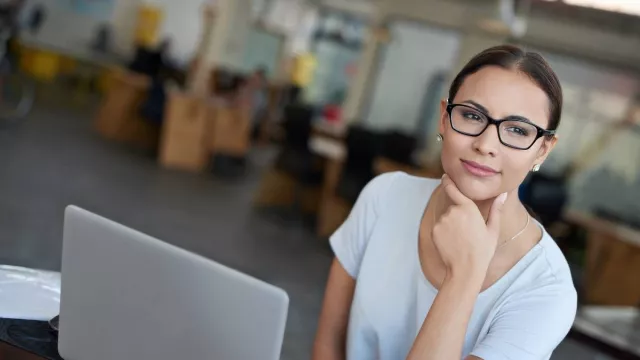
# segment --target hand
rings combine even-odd
[[[492,206],[486,223],[480,211],[474,202],[461,193],[455,183],[445,174],[442,179],[442,187],[452,202],[452,204],[446,213],[442,215],[435,225],[432,232],[432,239],[447,269],[447,276],[461,272],[464,276],[481,273],[483,280],[491,261],[494,257],[500,232],[501,210],[507,196],[506,192],[496,198]]]

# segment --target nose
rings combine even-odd
[[[501,144],[498,133],[496,125],[492,124],[481,134],[475,138],[475,140],[473,143],[474,150],[480,154],[495,157]]]

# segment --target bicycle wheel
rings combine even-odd
[[[35,98],[35,85],[27,78],[18,73],[11,73],[0,76],[0,125],[8,125],[16,123],[25,118],[32,109]]]

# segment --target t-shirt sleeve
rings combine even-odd
[[[471,354],[484,360],[548,360],[555,349],[566,336],[571,328],[576,315],[577,307],[577,293],[571,284],[563,285],[555,284],[541,287],[509,301],[499,312],[492,322],[487,334],[474,349]]]
[[[369,182],[361,192],[347,219],[330,238],[330,243],[336,257],[343,267],[352,278],[357,278],[363,255],[375,224],[384,204],[382,204],[383,197],[391,185],[398,173],[387,173],[378,176]]]

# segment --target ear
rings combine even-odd
[[[538,151],[534,164],[542,164],[547,158],[557,143],[558,139],[557,135],[552,136],[554,137],[548,138],[543,138],[542,144]]]
[[[442,99],[440,103],[440,115],[439,128],[439,132],[440,134],[444,134],[447,127],[448,118],[448,114],[446,110],[448,103],[446,99]]]

